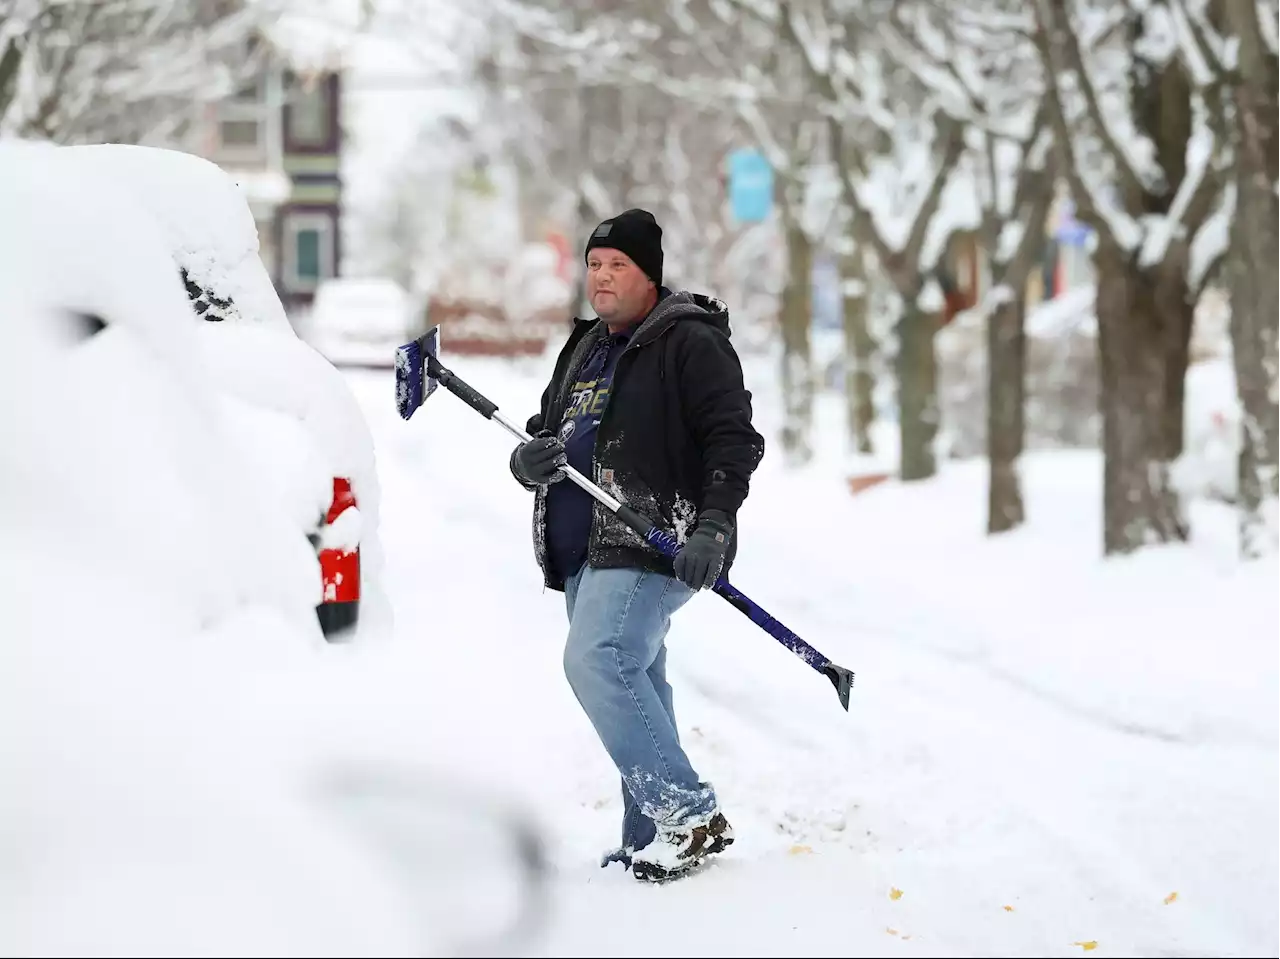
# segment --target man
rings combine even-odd
[[[512,451],[511,471],[527,490],[535,490],[534,550],[548,587],[565,592],[570,626],[563,658],[567,680],[621,775],[624,806],[622,845],[601,862],[622,861],[640,879],[667,879],[732,843],[733,834],[710,783],[701,781],[680,744],[665,667],[665,639],[672,615],[699,590],[713,585],[736,555],[736,516],[764,450],[764,440],[752,425],[751,395],[744,387],[724,304],[710,297],[669,290],[662,285],[662,230],[649,212],[634,208],[598,225],[586,244],[587,296],[599,319],[576,321],[527,430],[534,438]],[[566,478],[559,466],[567,462],[614,496],[674,533],[683,546],[672,562]]]

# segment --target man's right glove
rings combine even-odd
[[[733,523],[724,512],[717,510],[706,510],[699,517],[699,521],[682,548],[674,558],[673,567],[676,578],[690,588],[696,590],[713,587],[719,577],[728,548],[734,532]]]
[[[558,467],[567,464],[567,456],[564,446],[557,437],[548,430],[543,430],[533,436],[531,440],[518,446],[512,456],[512,465],[519,477],[534,485],[547,485],[564,479],[565,475]]]

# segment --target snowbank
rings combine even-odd
[[[6,509],[0,556],[6,617],[18,619],[0,649],[0,771],[10,787],[0,792],[0,833],[6,853],[0,865],[0,950],[9,955],[432,955],[430,930],[421,928],[384,860],[317,800],[307,780],[315,774],[282,736],[270,713],[246,708],[242,674],[287,624],[272,616],[235,626],[236,646],[195,644],[182,611],[125,567],[103,566],[82,552],[85,541],[77,530],[61,537],[47,527],[10,537],[12,515]]]

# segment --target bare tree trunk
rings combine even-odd
[[[1044,236],[1036,226],[1044,222],[1052,199],[1050,175],[1031,176],[1032,168],[1026,167],[1015,194],[1015,209],[1024,209],[1026,227],[1010,261],[1001,261],[996,255],[999,248],[1000,220],[994,215],[987,218],[984,231],[986,247],[991,258],[995,285],[1007,288],[1008,298],[998,303],[987,319],[987,383],[988,534],[998,534],[1021,526],[1027,520],[1019,476],[1019,460],[1024,449],[1027,348],[1025,326],[1027,280],[1037,261]]]
[[[1232,309],[1231,330],[1235,373],[1243,423],[1238,470],[1240,505],[1240,549],[1243,556],[1254,558],[1276,548],[1277,499],[1280,492],[1280,408],[1277,401],[1277,328],[1280,306],[1278,299],[1277,198],[1273,185],[1277,176],[1277,119],[1275,59],[1264,49],[1254,4],[1226,4],[1232,33],[1238,41],[1239,84],[1233,91],[1235,103],[1235,180],[1237,201],[1226,270]]]
[[[788,215],[785,222],[788,263],[787,279],[781,302],[781,328],[783,345],[782,380],[785,416],[781,439],[785,455],[794,466],[806,463],[812,458],[811,438],[813,389],[810,332],[812,317],[811,289],[813,252],[811,242],[800,223]]]
[[[848,437],[853,447],[861,454],[873,454],[874,446],[871,431],[875,418],[874,398],[875,378],[872,366],[875,346],[868,327],[868,290],[865,252],[856,244],[841,256],[842,313],[844,336],[844,371]]]
[[[1238,471],[1240,506],[1240,547],[1242,555],[1253,558],[1275,549],[1277,498],[1280,493],[1280,407],[1277,402],[1277,286],[1276,204],[1273,193],[1271,203],[1244,203],[1233,228],[1236,251],[1229,269],[1232,305],[1231,332],[1237,390],[1242,412],[1242,432]]]
[[[987,325],[987,441],[989,474],[987,531],[991,534],[1012,530],[1025,522],[1025,510],[1021,492],[1018,465],[1024,442],[1025,368],[1025,295],[1020,293],[1017,297],[1000,303],[989,315]]]
[[[904,312],[899,322],[899,339],[896,363],[897,370],[900,442],[900,479],[904,481],[927,479],[936,474],[937,465],[934,444],[939,424],[939,407],[937,393],[937,367],[934,337],[939,325],[939,315],[921,310],[917,305],[915,297],[904,297]]]
[[[24,47],[22,39],[17,34],[9,37],[0,53],[0,120],[3,119],[16,90],[18,73],[23,61]]]
[[[1184,386],[1193,306],[1182,266],[1170,263],[1144,270],[1131,263],[1120,249],[1104,241],[1096,254],[1099,271],[1097,309],[1104,453],[1104,551],[1107,555],[1129,553],[1147,545],[1186,540],[1188,532],[1179,495],[1171,483],[1171,463],[1181,453]]]
[[[1094,258],[1098,273],[1097,310],[1104,454],[1104,554],[1130,553],[1144,546],[1186,540],[1188,530],[1179,496],[1171,483],[1171,465],[1182,452],[1185,380],[1195,303],[1188,279],[1190,247],[1217,203],[1222,179],[1213,165],[1195,171],[1190,161],[1199,96],[1197,83],[1185,57],[1132,56],[1127,73],[1128,110],[1133,129],[1145,137],[1152,151],[1147,159],[1136,159],[1115,137],[1117,127],[1097,89],[1090,62],[1097,55],[1092,40],[1082,37],[1063,3],[1029,4],[1039,26],[1032,36],[1044,66],[1045,98],[1061,172],[1068,179],[1079,216],[1100,235]],[[1103,162],[1110,166],[1124,231],[1101,208],[1083,170]],[[1062,106],[1068,76],[1102,152],[1081,154],[1073,148],[1079,134]],[[1160,24],[1129,9],[1121,18],[1124,39],[1131,44],[1149,43]],[[1145,243],[1163,217],[1175,217],[1177,229],[1158,246],[1158,263]],[[1121,236],[1136,229],[1142,237],[1143,251],[1122,249]]]

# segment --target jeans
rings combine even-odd
[[[585,565],[566,580],[566,602],[570,626],[563,658],[568,682],[620,774],[624,804],[622,846],[640,850],[653,841],[657,823],[673,825],[709,815],[717,803],[712,787],[699,779],[678,739],[670,686],[665,675],[666,639],[671,617],[695,592],[670,576],[637,569],[598,569]]]

